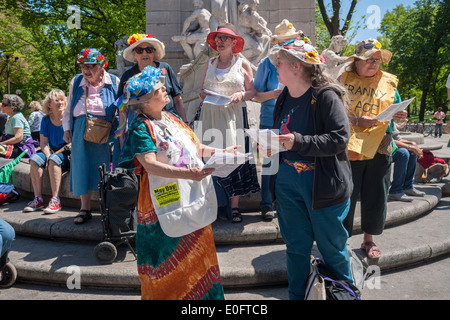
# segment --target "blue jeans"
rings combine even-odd
[[[439,135],[440,138],[442,136],[443,124],[435,124],[435,137],[437,137]]]
[[[389,192],[389,194],[394,194],[403,193],[403,190],[413,189],[413,181],[416,169],[417,157],[415,153],[409,151],[405,148],[398,148],[392,157],[394,163],[394,167],[393,178]]]
[[[11,225],[2,219],[0,217],[0,258],[4,253],[10,249],[12,242],[13,241],[15,236],[15,232]]]
[[[312,209],[313,170],[299,173],[293,167],[281,162],[276,181],[277,212],[281,233],[286,244],[288,287],[290,299],[304,299],[308,277],[310,273],[310,257],[314,239],[324,260],[330,267],[335,275],[342,280],[353,283],[347,249],[347,242],[348,234],[343,223],[349,209],[350,199],[334,206],[316,210]]]

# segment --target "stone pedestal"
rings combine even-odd
[[[166,56],[162,59],[171,65],[172,69],[177,73],[182,65],[189,63],[189,60],[185,54],[179,43],[172,41],[171,37],[179,34],[182,30],[184,21],[190,16],[193,10],[192,0],[146,0],[146,32],[155,36],[165,44],[166,48]],[[315,44],[315,5],[314,0],[281,0],[277,1],[261,0],[258,8],[258,12],[267,22],[267,27],[273,31],[276,25],[286,18],[298,29],[302,30]],[[203,7],[211,12],[211,0],[204,0]]]

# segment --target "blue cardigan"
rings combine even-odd
[[[90,116],[94,116],[103,119],[113,123],[113,126],[111,130],[110,136],[114,134],[118,125],[118,113],[116,113],[116,107],[114,104],[116,95],[118,90],[116,76],[109,74],[112,80],[112,84],[107,84],[102,88],[100,92],[100,96],[104,106],[106,115],[105,116],[89,115]],[[77,74],[74,79],[73,89],[72,94],[71,107],[70,114],[73,115],[73,111],[76,105],[84,92],[83,87],[80,86],[81,81],[83,78],[83,74]],[[70,118],[70,123],[71,133],[73,130],[73,123],[74,119],[72,115]]]

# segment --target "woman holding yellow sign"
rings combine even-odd
[[[141,284],[142,299],[174,300],[179,299],[223,299],[224,295],[211,225],[217,214],[217,201],[211,177],[212,169],[203,169],[202,156],[209,157],[216,152],[224,152],[235,153],[236,147],[230,147],[224,150],[215,149],[202,145],[193,132],[179,117],[169,112],[162,111],[169,99],[164,86],[165,79],[161,75],[161,70],[148,65],[141,73],[130,78],[124,88],[124,94],[116,103],[119,108],[124,104],[139,114],[129,126],[128,136],[119,165],[132,171],[140,177],[140,189],[137,210],[137,225],[136,244],[138,271]]]
[[[349,157],[351,163],[354,187],[352,196],[350,209],[344,224],[350,236],[352,235],[353,221],[357,199],[360,197],[361,207],[361,228],[365,235],[361,246],[369,258],[380,258],[381,252],[373,241],[373,235],[378,235],[383,232],[386,215],[387,198],[390,182],[392,143],[391,133],[394,125],[393,121],[379,121],[373,118],[394,103],[402,102],[397,90],[398,78],[393,75],[379,69],[382,62],[387,64],[393,55],[388,51],[381,49],[381,44],[376,40],[371,38],[357,44],[355,48],[355,54],[349,58],[352,62],[348,70],[342,74],[339,80],[347,89],[352,101],[349,110],[349,118],[352,129],[352,134],[348,145]],[[406,112],[399,112],[394,115],[394,121],[402,121],[406,116]]]

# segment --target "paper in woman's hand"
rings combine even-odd
[[[231,173],[238,167],[243,164],[250,159],[251,153],[242,154],[220,153],[214,153],[212,157],[207,161],[203,169],[207,169],[212,168],[216,170],[211,175],[223,178],[228,176]]]
[[[405,110],[408,105],[416,98],[414,97],[410,99],[396,104],[391,105],[376,116],[373,118],[378,120],[379,121],[390,121],[396,113]]]
[[[209,94],[205,96],[204,102],[205,102],[216,105],[226,105],[230,104],[231,100],[231,98],[227,96],[223,95],[204,89],[205,92]]]
[[[245,129],[245,132],[265,150],[271,150],[271,155],[275,154],[279,152],[286,151],[286,149],[281,146],[278,139],[279,136],[269,129],[256,130],[254,129]]]

